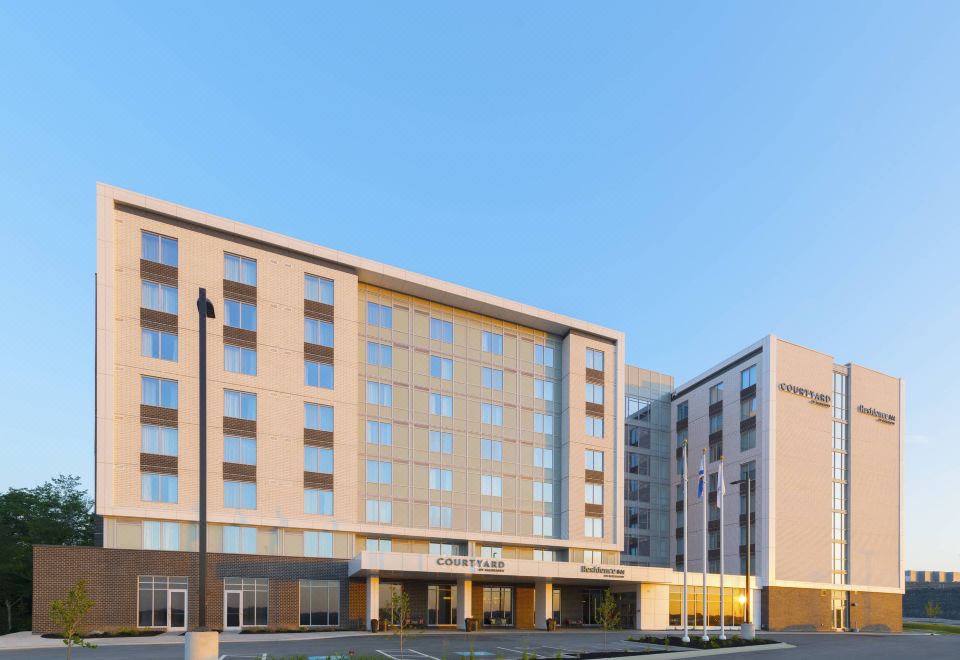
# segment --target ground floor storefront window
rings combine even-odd
[[[185,629],[187,620],[187,590],[188,582],[186,577],[149,576],[139,576],[138,581],[138,627],[156,627],[172,629]]]
[[[301,580],[299,584],[300,598],[300,625],[309,627],[314,626],[339,626],[340,598],[340,582],[335,580]]]
[[[510,627],[514,626],[513,605],[513,587],[483,587],[483,625],[494,627]]]
[[[744,622],[745,600],[745,589],[724,588],[724,625],[730,627],[739,625]],[[688,626],[695,627],[703,625],[703,586],[689,586],[687,592],[687,610]],[[707,594],[707,604],[708,626],[720,627],[720,587],[708,587]],[[670,604],[669,625],[679,627],[683,625],[681,617],[682,605],[682,586],[670,586]]]
[[[269,580],[264,578],[224,578],[224,627],[228,629],[236,629],[244,627],[268,625],[268,614]]]
[[[428,609],[427,624],[431,626],[443,626],[456,625],[458,604],[456,587],[451,585],[429,585],[427,593],[427,605]]]
[[[394,595],[402,593],[402,585],[397,583],[387,583],[381,582],[379,585],[379,615],[380,621],[387,622],[394,626],[398,625],[399,622],[393,607]]]

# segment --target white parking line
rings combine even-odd
[[[435,656],[428,655],[415,650],[416,649],[408,649],[411,653],[415,653],[420,656],[424,657],[429,658],[432,660],[439,660],[441,659],[435,657]]]
[[[496,648],[505,650],[513,652],[519,654],[522,658],[525,654],[529,658],[534,658],[534,659],[542,657],[535,652],[529,650],[523,651],[516,649],[501,646],[497,646]]]
[[[374,649],[378,652],[391,660],[398,660],[398,659],[382,650],[378,649]]]

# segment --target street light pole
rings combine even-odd
[[[203,631],[207,630],[206,619],[207,528],[207,339],[206,322],[208,318],[215,318],[213,303],[206,297],[206,289],[201,287],[197,303],[199,318],[199,531],[199,573],[198,630]]]
[[[751,587],[750,583],[751,571],[751,549],[753,538],[751,518],[751,494],[752,486],[756,481],[750,477],[749,471],[746,478],[741,479],[731,482],[731,485],[746,485],[746,528],[747,532],[746,545],[746,588],[745,617],[741,637],[748,639],[753,639],[755,633],[755,629],[752,624],[751,607]]]

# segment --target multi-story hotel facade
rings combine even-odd
[[[756,471],[757,517],[753,620],[770,627],[899,627],[890,602],[903,591],[901,553],[902,386],[899,381],[769,337],[688,385],[674,387],[673,377],[626,365],[623,333],[105,185],[97,186],[96,369],[96,480],[97,548],[35,547],[34,631],[48,631],[49,602],[83,577],[98,603],[90,625],[183,628],[195,625],[198,605],[199,435],[199,291],[204,289],[216,315],[207,321],[207,624],[214,628],[369,628],[393,619],[393,594],[409,593],[412,623],[426,626],[539,628],[594,625],[604,590],[615,592],[626,628],[661,629],[680,624],[677,487],[675,451],[683,433],[689,443],[692,473],[701,445],[715,453],[716,433],[701,433],[717,406],[708,400],[718,379],[725,381],[723,440],[755,427],[756,445],[727,454],[727,480],[751,461]],[[731,486],[726,495],[726,624],[743,621],[745,579],[739,562],[737,493]],[[702,585],[700,537],[693,512],[688,523],[690,585]],[[843,373],[846,408],[810,404],[809,392],[828,393]],[[719,626],[719,578],[710,556],[708,623]],[[738,412],[750,386],[757,400],[752,423],[740,421]],[[757,362],[753,383],[737,390],[745,354]],[[690,587],[689,621],[703,621],[696,590]],[[838,422],[848,429],[843,448],[832,439]],[[854,605],[859,622],[836,617]],[[842,539],[831,521],[843,515]],[[833,556],[844,543],[842,570]]]

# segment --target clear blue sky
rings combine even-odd
[[[414,3],[153,3],[0,2],[0,210],[3,373],[0,487],[33,485],[59,472],[77,472],[92,487],[94,182],[100,180],[614,327],[628,333],[628,361],[686,379],[768,332],[907,379],[907,566],[960,570],[960,531],[954,523],[957,502],[960,287],[957,264],[960,157],[960,5],[954,2]]]

